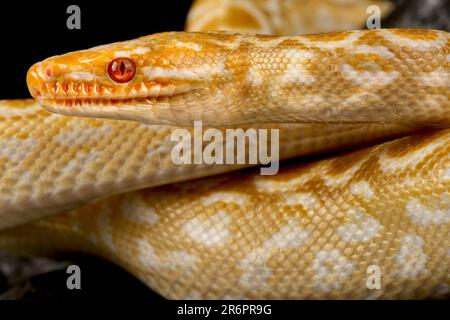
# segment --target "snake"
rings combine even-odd
[[[365,23],[367,6],[377,5],[384,16],[393,9],[389,1],[340,1],[198,0],[192,5],[184,32],[166,32],[55,56],[31,66],[26,81],[33,99],[0,101],[0,251],[17,255],[47,255],[76,251],[100,256],[124,268],[152,289],[168,299],[398,299],[442,297],[450,293],[450,106],[449,101],[450,37],[447,31],[416,29],[388,29],[356,30]],[[251,164],[174,163],[172,156],[175,132],[195,135],[195,120],[225,136],[229,128],[279,131],[279,160],[285,160],[276,175],[264,175]],[[192,148],[205,147],[208,141],[194,141]],[[379,285],[370,285],[376,270],[379,274]],[[234,144],[226,139],[224,149],[234,151]]]

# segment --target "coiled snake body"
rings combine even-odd
[[[268,36],[239,33],[164,33],[50,58],[31,67],[27,79],[34,100],[1,101],[0,106],[0,228],[0,249],[7,252],[45,254],[66,250],[79,250],[100,255],[122,266],[167,298],[391,298],[432,297],[448,293],[450,256],[450,142],[449,82],[450,40],[448,32],[431,30],[385,29],[379,30],[349,31],[303,36]],[[242,168],[238,165],[175,165],[171,160],[173,125],[189,127],[198,119],[206,126],[279,129],[281,159],[390,141],[316,161],[293,163],[274,176],[259,176],[259,170],[236,172],[193,181],[182,181]],[[303,8],[295,0],[280,7],[277,1],[203,1],[198,1],[191,11],[188,30],[226,29],[268,33],[302,33],[295,17]],[[130,61],[134,62],[132,80],[117,84],[107,71],[112,61],[121,61],[121,76],[127,76]],[[381,269],[382,288],[368,287],[368,270]],[[180,183],[136,191],[132,190],[174,182]],[[364,8],[375,1],[359,1],[356,7]],[[68,117],[43,111],[39,105]],[[343,19],[357,26],[363,21]],[[378,1],[385,11],[388,4]]]

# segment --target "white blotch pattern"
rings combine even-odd
[[[427,255],[423,252],[424,241],[421,237],[414,235],[406,235],[402,238],[400,247],[397,254],[394,258],[396,264],[398,269],[398,275],[404,278],[410,278],[414,279],[420,274],[426,271],[426,263],[428,259]]]
[[[237,38],[231,41],[227,41],[215,39],[210,39],[209,38],[208,43],[212,45],[216,45],[222,47],[233,50],[238,49],[241,44],[243,40],[238,36],[237,37]]]
[[[447,168],[443,173],[440,178],[440,180],[444,182],[445,181],[446,181],[450,180],[450,168]]]
[[[13,137],[8,139],[0,139],[0,157],[3,157],[13,162],[18,162],[22,160],[31,152],[38,141],[32,138],[22,139],[17,138]]]
[[[384,173],[395,173],[401,170],[407,170],[413,168],[418,164],[422,162],[427,156],[434,153],[437,148],[444,146],[448,143],[450,139],[446,137],[442,138],[444,139],[440,139],[427,144],[421,148],[411,152],[408,152],[405,156],[392,158],[385,156],[381,156],[378,161],[381,169]]]
[[[73,130],[60,132],[59,134],[54,137],[55,141],[63,145],[68,146],[79,145],[89,143],[87,142],[97,141],[103,138],[107,134],[111,132],[112,130],[111,126],[107,125],[103,125],[103,126],[96,128],[81,127]]]
[[[175,43],[176,47],[181,48],[186,48],[198,52],[202,50],[202,48],[199,44],[192,42],[184,42],[178,41],[176,42]]]
[[[308,60],[312,59],[314,56],[313,52],[303,50],[295,49],[289,49],[285,51],[284,56],[290,60],[289,64],[287,66],[285,73],[280,77],[279,81],[283,84],[291,85],[292,84],[310,84],[314,82],[315,78],[311,75],[307,71],[304,66],[307,65]]]
[[[254,290],[258,290],[266,286],[266,282],[268,278],[272,275],[272,269],[267,265],[267,261],[270,257],[267,253],[266,248],[260,248],[253,251],[240,262],[240,266],[243,271],[240,277],[239,282],[243,287],[249,288]]]
[[[322,105],[326,106],[326,102],[325,98],[319,95],[311,94],[304,94],[302,98],[302,103],[298,105],[302,111],[303,113],[305,106],[309,106],[315,109],[322,107]],[[296,107],[296,105],[292,106],[289,107]]]
[[[336,232],[341,238],[347,242],[366,242],[371,240],[379,231],[381,227],[380,223],[375,219],[371,216],[366,213],[364,209],[358,208],[350,208],[345,214],[349,221],[349,222],[337,228]]]
[[[23,117],[24,115],[33,114],[37,111],[42,109],[37,102],[29,106],[19,108],[9,107],[7,101],[5,105],[3,105],[4,101],[0,100],[0,112],[3,117],[16,116],[18,116]]]
[[[184,251],[169,251],[162,255],[157,255],[153,246],[145,239],[139,239],[138,246],[137,246],[139,251],[138,255],[138,259],[141,265],[145,269],[153,268],[162,269],[167,269],[172,270],[182,268],[182,269],[191,270],[195,267],[198,262],[198,258],[194,255],[188,252]]]
[[[342,107],[347,108],[355,108],[355,106],[358,106],[358,108],[364,107],[370,111],[370,108],[376,105],[377,105],[383,100],[382,97],[376,94],[369,92],[360,92],[362,93],[357,93],[350,96],[343,101],[342,102]],[[342,112],[342,111],[338,109],[334,112]]]
[[[332,175],[327,173],[323,176],[323,180],[325,185],[330,188],[337,186],[341,186],[346,183],[350,181],[360,169],[363,164],[365,163],[366,159],[367,158],[362,158],[356,163],[346,170],[338,174]]]
[[[433,207],[428,205],[424,205],[419,199],[412,199],[407,202],[406,207],[406,211],[409,216],[413,222],[423,226],[427,226],[433,224],[445,223],[450,222],[450,198],[444,194],[441,197],[441,201]]]
[[[311,232],[303,228],[296,218],[289,218],[286,224],[281,227],[272,237],[266,240],[261,247],[255,249],[248,254],[239,264],[239,265],[243,271],[240,278],[240,284],[245,287],[257,290],[265,286],[267,280],[273,272],[267,264],[271,256],[280,249],[290,249],[295,248],[303,244],[310,238]]]
[[[200,198],[200,203],[204,206],[209,206],[215,203],[219,202],[230,203],[234,203],[238,205],[243,205],[248,202],[249,202],[248,196],[244,194],[239,193],[235,192],[217,192],[208,196]]]
[[[141,223],[154,224],[160,219],[155,209],[150,206],[137,196],[132,196],[134,197],[129,196],[122,202],[121,207],[121,211],[126,218],[131,221],[137,223]]]
[[[367,181],[357,181],[359,182],[354,182],[350,184],[349,189],[350,193],[354,195],[359,195],[364,197],[368,200],[371,200],[374,194],[374,192],[370,185]]]
[[[360,45],[355,48],[354,53],[357,54],[377,54],[381,57],[387,59],[391,59],[395,57],[395,56],[387,47],[381,46]]]
[[[287,49],[283,51],[285,57],[290,59],[290,61],[299,64],[304,63],[306,59],[307,60],[313,59],[316,56],[313,52],[305,50],[299,49],[294,49],[290,48],[292,49]]]
[[[102,157],[103,153],[103,152],[96,151],[92,151],[89,153],[83,152],[85,151],[78,151],[80,152],[76,153],[75,157],[72,159],[62,168],[61,173],[63,175],[77,174],[82,170],[79,168],[82,168]]]
[[[289,64],[284,74],[279,78],[279,82],[282,84],[288,85],[303,84],[310,84],[314,83],[315,79],[312,75],[308,74],[308,73],[305,69],[298,65],[294,64]]]
[[[283,204],[291,206],[300,205],[304,208],[307,209],[313,209],[315,204],[319,201],[316,197],[309,193],[298,192],[296,193],[288,193],[284,195],[284,200]]]
[[[305,242],[309,238],[311,233],[307,230],[300,226],[298,220],[294,218],[288,218],[286,224],[279,229],[276,233],[274,233],[270,239],[265,241],[264,247],[268,248],[285,249],[294,248],[299,246]]]
[[[32,171],[23,171],[18,181],[17,182],[17,186],[24,185],[26,185],[34,182],[37,178],[36,179],[36,174],[31,172]]]
[[[223,211],[220,211],[216,214],[211,216],[205,217],[196,217],[188,221],[183,225],[182,230],[193,240],[203,245],[208,247],[220,245],[224,244],[230,235],[229,226],[231,219],[229,215]]]
[[[260,68],[256,65],[253,65],[249,67],[249,70],[246,78],[249,83],[254,86],[259,86],[263,84],[264,83],[264,79],[261,73],[261,72]]]
[[[349,259],[342,255],[340,251],[336,249],[331,250],[325,250],[318,252],[312,263],[312,267],[315,272],[315,275],[313,280],[315,289],[322,292],[329,292],[336,289],[339,289],[355,269],[353,264]]]
[[[158,259],[155,253],[155,251],[152,245],[144,238],[140,239],[138,239],[139,243],[138,244],[138,248],[139,252],[138,259],[140,263],[145,269],[152,268],[158,265]]]
[[[177,79],[200,80],[208,80],[217,75],[224,75],[226,74],[224,62],[218,62],[214,65],[204,64],[200,66],[196,66],[189,68],[177,68],[179,69],[156,67],[144,67],[143,70],[145,78],[149,80],[160,79],[158,78],[167,79]]]
[[[371,87],[380,85],[385,86],[391,83],[399,77],[400,73],[396,71],[387,72],[383,71],[358,71],[348,64],[345,64],[340,67],[340,70],[346,79],[353,82],[358,85],[366,87]]]
[[[441,69],[437,69],[432,72],[424,73],[420,73],[417,77],[416,75],[415,80],[425,86],[438,87],[449,87],[450,85],[450,71]]]
[[[126,51],[117,51],[114,53],[114,57],[116,58],[121,57],[125,57],[129,58],[133,55],[141,55],[146,53],[150,51],[150,48],[144,47],[140,47],[135,49]]]
[[[188,269],[193,269],[196,265],[198,262],[198,258],[194,255],[186,251],[179,250],[175,251],[171,251],[161,260],[164,262],[159,265],[166,267],[164,268],[175,268],[182,267]]]

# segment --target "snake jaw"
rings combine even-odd
[[[35,78],[36,73],[33,65],[28,74],[28,84],[30,93],[37,101],[43,109],[50,112],[68,116],[91,117],[136,121],[149,124],[156,124],[173,125],[175,121],[173,102],[188,99],[187,97],[194,95],[206,84],[200,81],[195,82],[177,81],[170,82],[166,81],[159,83],[155,81],[112,85],[93,82],[65,81],[58,81],[53,80],[46,82]],[[178,114],[183,113],[183,110],[179,110]]]

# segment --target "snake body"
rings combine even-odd
[[[392,29],[388,30],[346,31],[303,36],[275,36],[220,32],[178,32],[164,33],[53,57],[31,67],[27,79],[34,100],[0,101],[0,218],[0,249],[5,252],[43,254],[75,249],[99,255],[117,263],[167,298],[419,298],[449,293],[450,206],[450,129],[449,79],[450,39],[448,32],[431,30]],[[315,161],[295,162],[272,177],[260,176],[258,170],[231,173],[193,181],[188,180],[238,169],[241,165],[175,165],[169,156],[174,146],[171,136],[178,126],[191,126],[197,119],[210,126],[268,129],[280,128],[280,158],[284,159],[344,149],[405,136],[389,142]],[[302,33],[291,16],[301,8],[268,6],[269,1],[222,1],[212,11],[213,0],[198,1],[189,15],[188,30],[239,30],[263,33]],[[131,82],[119,85],[109,78],[106,65],[120,56],[135,62],[136,74]],[[379,267],[383,286],[374,290],[368,287],[368,270]],[[211,14],[200,20],[204,9]],[[131,191],[152,186],[156,188]]]

